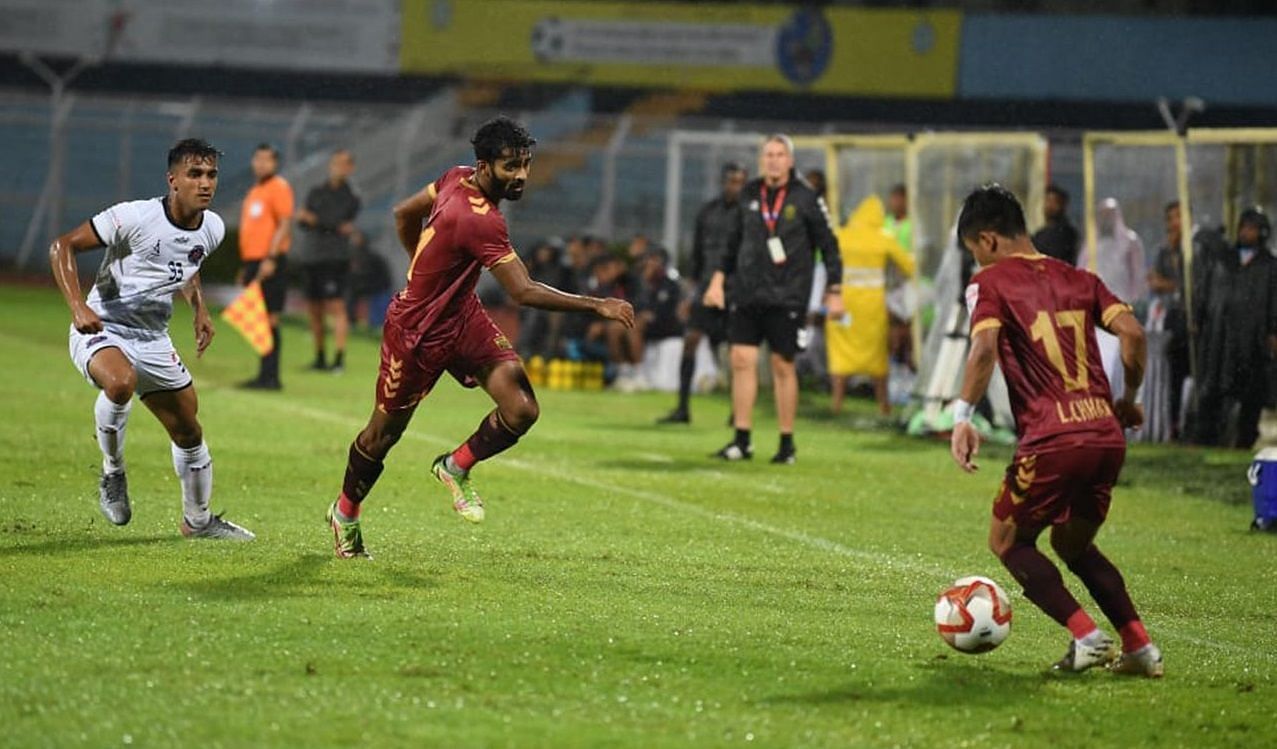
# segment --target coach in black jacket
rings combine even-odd
[[[757,394],[758,347],[763,340],[768,341],[781,442],[772,463],[793,464],[796,454],[792,436],[799,392],[793,357],[806,346],[805,316],[811,293],[817,251],[822,257],[829,281],[825,291],[825,306],[829,317],[838,318],[844,313],[839,282],[842,276],[840,253],[823,199],[795,174],[793,143],[786,135],[771,135],[763,145],[761,160],[762,177],[748,183],[742,191],[743,208],[738,229],[731,237],[720,270],[715,273],[703,298],[706,306],[724,307],[724,279],[730,274],[733,288],[728,320],[728,339],[731,345],[732,386],[735,438],[716,455],[729,461],[752,458],[751,436],[752,412]]]

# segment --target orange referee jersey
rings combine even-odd
[[[272,238],[282,222],[290,220],[294,211],[294,196],[291,187],[284,178],[275,175],[251,188],[243,202],[239,232],[240,257],[244,261],[258,261],[267,257]],[[288,252],[292,237],[286,237],[279,248],[281,253]]]

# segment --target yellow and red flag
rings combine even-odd
[[[273,350],[273,339],[268,315],[260,282],[253,282],[223,310],[221,317],[242,335],[259,356],[264,356]]]

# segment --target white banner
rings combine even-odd
[[[357,72],[394,73],[399,71],[400,3],[396,0],[217,0],[0,0],[0,51],[91,57],[134,62],[169,62],[178,64]]]

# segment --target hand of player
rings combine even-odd
[[[200,358],[210,344],[216,332],[207,311],[202,310],[195,315],[194,324],[195,337],[197,348],[197,358]]]
[[[1144,422],[1144,414],[1143,407],[1132,400],[1122,399],[1115,401],[1113,407],[1114,413],[1120,424],[1123,429],[1135,429],[1141,427]]]
[[[255,280],[258,281],[264,281],[274,275],[277,266],[275,259],[268,257],[260,262]]]
[[[979,452],[980,440],[979,433],[970,422],[958,422],[953,429],[951,439],[951,456],[961,469],[968,473],[973,473],[978,470],[978,466],[974,461]]]
[[[73,308],[73,325],[78,332],[85,334],[100,332],[104,329],[103,323],[97,313],[90,308],[85,304],[81,303]]]
[[[825,306],[827,313],[827,319],[837,319],[842,317],[845,313],[845,308],[841,292],[830,292],[825,295]]]
[[[355,233],[356,228],[353,222],[344,222],[337,227],[337,234],[348,237]]]
[[[625,300],[614,298],[606,298],[601,300],[597,313],[602,318],[621,322],[627,329],[633,327],[635,320],[635,315],[632,305]]]

